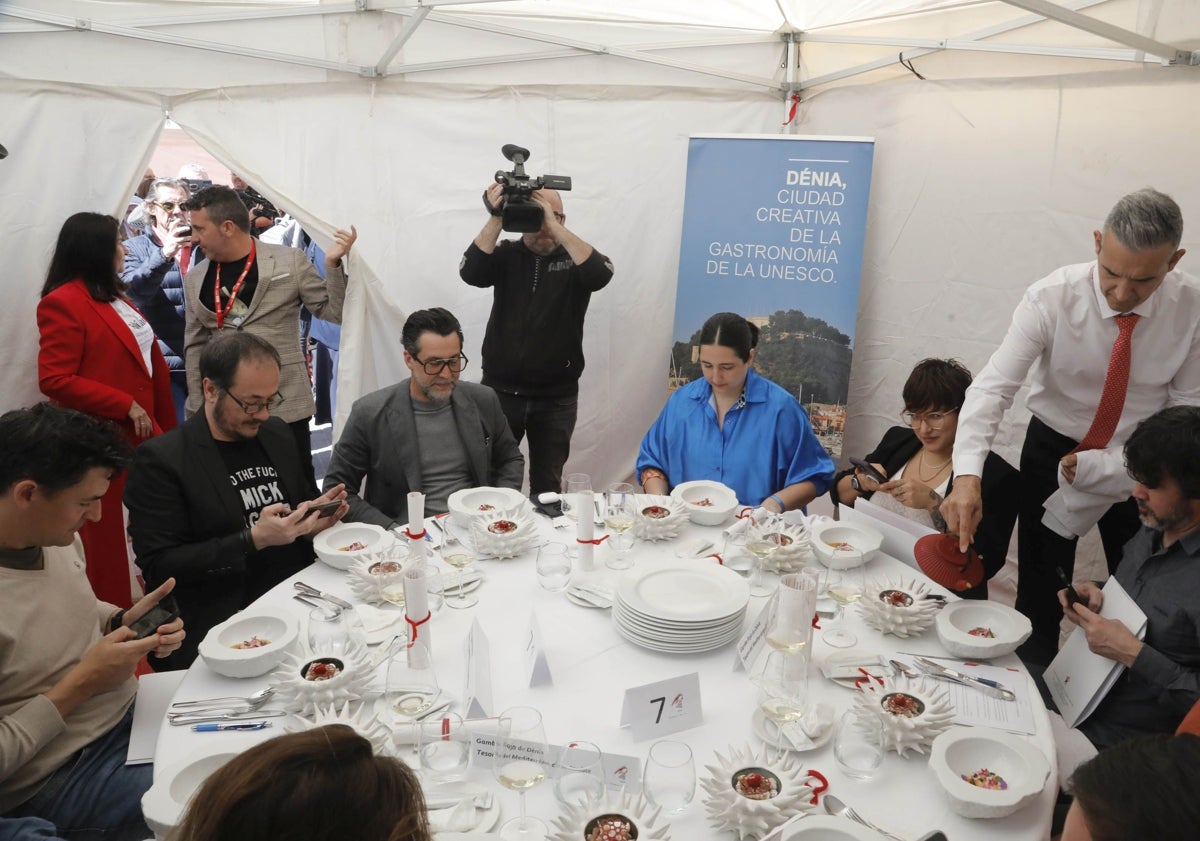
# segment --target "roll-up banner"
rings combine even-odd
[[[698,358],[699,329],[708,317],[723,310],[739,313],[760,327],[760,337],[754,369],[794,395],[803,405],[823,445],[835,459],[841,450],[862,265],[874,143],[872,138],[738,135],[690,137],[669,391],[701,376]]]

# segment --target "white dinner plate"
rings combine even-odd
[[[736,617],[735,620],[718,627],[688,630],[674,629],[660,627],[650,622],[640,621],[625,614],[619,605],[614,605],[615,619],[627,629],[642,636],[668,641],[695,642],[726,636],[731,632],[735,632],[741,627],[741,616]]]
[[[721,647],[736,639],[738,635],[738,629],[734,628],[726,636],[700,642],[671,641],[669,642],[645,636],[620,624],[619,621],[614,620],[614,625],[621,636],[639,646],[660,652],[675,653],[699,653],[713,650]]]
[[[714,621],[729,617],[745,607],[749,600],[749,585],[737,573],[715,564],[676,562],[637,570],[620,580],[616,591],[621,600],[634,611],[652,618],[690,622]]]
[[[620,605],[624,613],[643,622],[653,623],[655,627],[672,628],[680,630],[694,630],[721,627],[739,619],[745,612],[743,607],[727,615],[715,619],[691,622],[667,619],[651,614],[639,611],[623,600],[618,592],[614,597],[614,603]]]

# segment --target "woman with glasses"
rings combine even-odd
[[[39,385],[43,394],[60,405],[116,422],[133,446],[176,425],[168,369],[150,324],[126,297],[125,286],[118,275],[124,264],[125,250],[119,236],[119,224],[114,217],[96,213],[78,213],[67,219],[60,231],[37,309],[40,343],[38,362]],[[100,520],[86,523],[80,531],[86,554],[88,578],[98,599],[126,608],[132,605],[129,564],[121,502],[124,485],[124,474],[113,477],[102,501]]]
[[[805,412],[796,397],[753,371],[759,328],[736,313],[720,313],[709,318],[702,327],[699,340],[699,359],[703,377],[675,391],[642,441],[635,472],[647,493],[665,494],[681,482],[705,479],[718,481],[733,489],[742,504],[764,507],[779,512],[803,507],[825,491],[833,474],[833,463],[815,436]]]
[[[192,244],[192,232],[182,205],[189,196],[187,185],[175,179],[163,178],[151,182],[146,202],[132,213],[133,220],[144,225],[145,233],[125,241],[126,254],[120,278],[127,284],[129,297],[153,328],[171,373],[171,388],[178,422],[182,422],[187,395],[187,382],[184,361],[184,338],[185,310],[183,278],[189,268],[205,259],[203,251]]]
[[[960,409],[973,376],[959,361],[930,358],[917,363],[903,387],[904,410],[900,416],[904,426],[890,427],[874,450],[865,457],[888,481],[880,482],[860,468],[839,472],[830,491],[834,502],[852,506],[859,496],[923,525],[943,531],[947,530],[938,508],[952,488],[954,472],[952,456]],[[1017,511],[1019,473],[995,453],[989,453],[984,467],[982,485],[987,507],[974,544],[982,559],[987,579],[1003,568]],[[961,595],[986,599],[986,582]]]

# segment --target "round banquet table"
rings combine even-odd
[[[634,742],[629,728],[619,726],[625,689],[694,672],[699,673],[703,718],[701,726],[669,736],[692,746],[699,782],[718,751],[727,756],[731,746],[763,746],[750,726],[757,693],[747,672],[735,670],[735,644],[702,654],[664,654],[638,647],[618,634],[607,610],[584,608],[538,586],[533,550],[512,559],[480,559],[472,566],[484,574],[476,607],[461,610],[442,607],[429,622],[439,685],[461,702],[465,685],[465,639],[477,618],[489,639],[494,716],[509,706],[526,705],[541,710],[549,743],[558,745],[577,740],[593,741],[602,751],[644,758],[652,741]],[[990,820],[970,820],[954,814],[924,755],[887,753],[875,777],[861,782],[844,777],[834,761],[832,744],[798,755],[804,767],[818,770],[830,781],[829,791],[890,832],[913,841],[938,828],[952,841],[1041,841],[1047,837],[1058,784],[1049,718],[1034,686],[1014,654],[990,662],[1013,668],[1012,681],[1025,681],[1037,733],[1026,738],[1044,753],[1052,771],[1039,798],[1011,816]],[[281,726],[253,733],[199,733],[162,723],[155,755],[155,772],[187,758],[247,746],[280,734]],[[295,616],[300,622],[302,646],[309,608],[292,598],[296,579],[353,602],[346,574],[318,562],[264,595],[255,605]],[[902,639],[872,630],[851,607],[839,619],[859,637],[855,649],[946,656],[932,625],[917,637]],[[181,682],[175,699],[185,700],[249,694],[269,684],[270,676],[238,680],[217,675],[198,658]],[[674,552],[701,539],[723,546],[722,528],[687,525],[676,538],[656,543],[638,541],[631,553],[636,569],[678,560]],[[736,839],[733,832],[719,832],[708,824],[703,802],[706,794],[698,783],[695,798],[682,813],[668,818],[675,841]],[[818,663],[835,651],[814,630],[810,688],[813,699],[834,706],[836,718],[852,707],[852,691],[823,678]],[[553,682],[530,688],[524,658],[531,613],[536,614]],[[501,789],[483,763],[472,763],[470,779],[486,784],[499,800],[503,821],[517,815],[517,794]],[[529,813],[551,822],[561,811],[549,780],[527,793]],[[922,573],[882,553],[867,563],[866,578],[910,579]],[[603,566],[610,551],[605,543],[596,550],[596,572],[582,574],[611,587],[620,574]],[[574,527],[556,529],[541,515],[535,517],[547,540],[574,544]],[[769,599],[751,598],[743,625],[744,630]],[[453,575],[433,551],[429,561],[441,571]],[[466,717],[460,702],[451,709]],[[949,592],[929,581],[933,592]],[[694,563],[716,563],[711,557]]]

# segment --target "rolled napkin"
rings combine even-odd
[[[597,545],[605,539],[607,535],[598,539],[594,539],[594,494],[590,491],[576,493],[574,502],[578,511],[577,522],[577,538],[579,569],[586,572],[594,570],[594,552]]]
[[[415,565],[403,572],[403,582],[405,597],[405,619],[409,629],[408,644],[409,649],[418,641],[424,644],[428,650],[432,651],[430,623],[431,613],[428,603],[426,572],[423,566]]]
[[[424,515],[425,495],[420,492],[415,491],[407,493],[407,501],[409,524],[406,532],[412,554],[423,563],[426,556]]]

